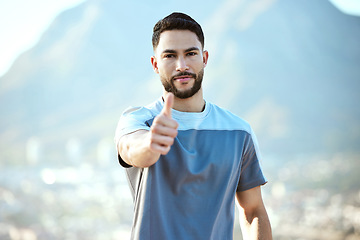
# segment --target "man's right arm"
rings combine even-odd
[[[169,93],[166,97],[163,109],[159,115],[155,117],[152,126],[150,127],[150,131],[146,130],[139,130],[121,137],[117,145],[118,153],[125,162],[131,166],[143,168],[151,166],[157,162],[161,154],[165,155],[169,152],[170,148],[174,141],[174,139],[177,135],[177,130],[178,124],[171,116],[171,108],[173,104],[174,98],[173,94]]]

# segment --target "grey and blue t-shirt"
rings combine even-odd
[[[131,239],[142,240],[172,240],[176,239],[197,240],[229,240],[233,238],[235,195],[236,191],[244,191],[266,183],[259,163],[260,157],[256,138],[248,123],[226,110],[207,102],[204,111],[198,113],[180,112],[172,109],[172,117],[179,123],[178,134],[168,154],[162,156],[153,166],[146,168],[138,168],[129,166],[119,157],[120,164],[125,167],[134,202],[134,218]],[[116,144],[122,136],[141,129],[149,130],[153,120],[162,110],[164,104],[161,98],[148,106],[139,108],[131,108],[124,112],[120,119],[116,132],[115,140]]]

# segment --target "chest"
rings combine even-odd
[[[188,130],[186,131],[180,131],[169,153],[161,158],[156,164],[159,171],[173,182],[195,182],[199,183],[204,182],[211,183],[215,185],[222,184],[232,178],[238,178],[241,167],[241,163],[244,149],[246,133],[242,131],[198,130]]]

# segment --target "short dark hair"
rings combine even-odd
[[[158,21],[155,25],[153,29],[152,41],[153,49],[154,49],[158,46],[160,38],[161,33],[168,30],[188,30],[195,33],[197,35],[198,39],[202,45],[203,48],[204,46],[204,35],[201,27],[193,18],[183,13],[175,12]]]

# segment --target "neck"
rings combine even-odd
[[[196,94],[189,98],[183,99],[182,99],[175,97],[174,100],[173,109],[183,112],[202,112],[204,109],[205,105],[205,101],[203,98],[203,93],[201,88]],[[164,92],[163,97],[165,97],[167,93],[168,92]]]

